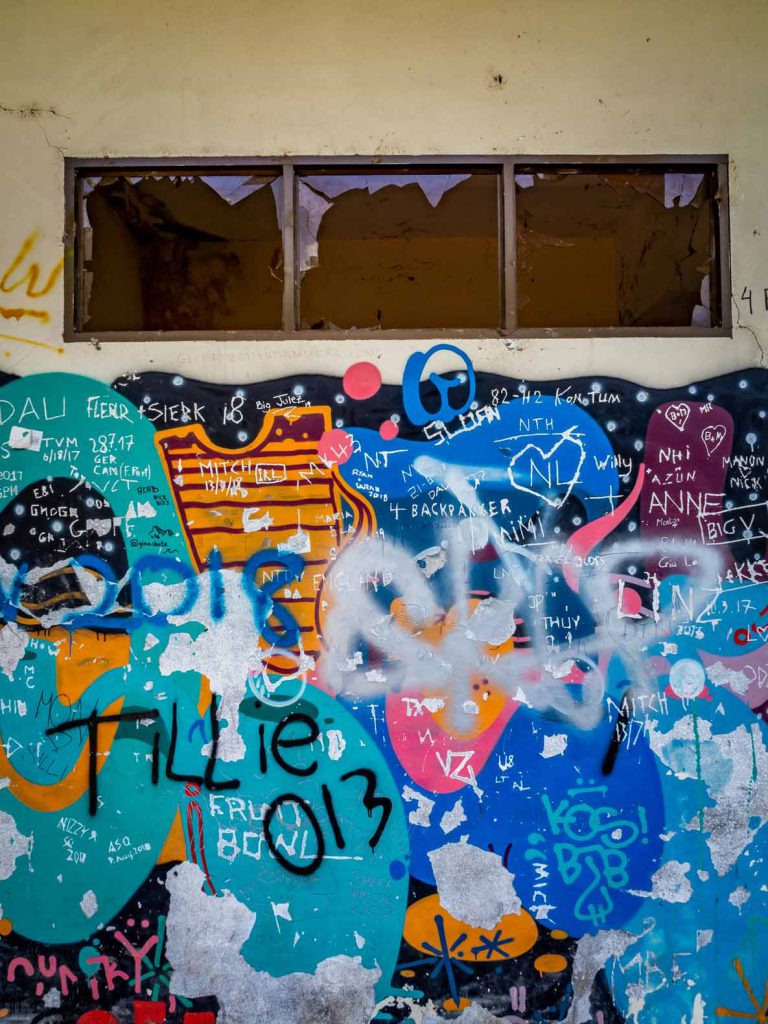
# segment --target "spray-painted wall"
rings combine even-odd
[[[768,914],[765,879],[768,766],[766,741],[768,601],[765,371],[749,371],[663,392],[608,378],[535,385],[475,372],[467,355],[453,348],[460,370],[421,381],[435,352],[412,353],[399,386],[386,386],[373,363],[351,364],[341,379],[306,375],[232,388],[159,373],[131,374],[109,385],[56,373],[10,380],[0,390],[4,502],[0,518],[3,618],[0,640],[3,790],[0,794],[3,995],[22,1020],[77,1019],[83,1024],[128,1019],[201,1022],[223,1021],[396,1020],[444,1010],[517,1021],[701,1020],[748,1009],[765,979],[759,924]]]
[[[0,588],[0,1015],[12,1021],[69,1024],[434,1021],[601,1024],[764,1019],[766,892],[767,519],[765,197],[768,8],[757,2],[440,4],[232,3],[40,3],[4,5],[0,30]],[[463,339],[460,350],[405,341],[160,342],[63,344],[64,157],[242,156],[283,154],[729,154],[733,338]]]

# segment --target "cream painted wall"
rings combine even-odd
[[[447,0],[319,0],[298,2],[154,0],[0,0],[0,276],[30,233],[38,233],[32,255],[44,279],[63,254],[63,157],[72,156],[246,155],[250,154],[719,153],[730,154],[734,339],[525,340],[463,343],[477,366],[531,379],[603,373],[652,385],[675,384],[761,363],[768,346],[768,316],[762,294],[768,283],[768,225],[764,224],[768,151],[768,4],[763,0],[514,0],[500,3]],[[336,373],[357,358],[376,359],[389,381],[398,381],[412,342],[151,343],[62,346],[63,290],[61,278],[49,294],[33,301],[50,320],[0,318],[0,367],[16,374],[58,369],[112,380],[118,373],[151,369],[174,370],[209,380],[250,381],[301,371]],[[753,290],[754,314],[739,298],[745,285]],[[21,287],[0,302],[16,305]]]

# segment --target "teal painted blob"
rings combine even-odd
[[[238,777],[241,785],[234,791],[202,795],[196,800],[201,808],[206,861],[216,892],[228,890],[257,914],[253,930],[241,952],[253,968],[278,976],[295,972],[313,973],[320,961],[335,955],[360,956],[365,967],[382,969],[378,998],[388,995],[401,937],[408,890],[408,836],[401,800],[389,769],[370,736],[339,703],[318,690],[307,690],[304,699],[285,709],[268,708],[251,699],[241,705],[240,730],[248,747],[245,761],[217,766],[217,778]],[[314,814],[325,844],[325,856],[313,874],[292,874],[271,855],[264,837],[264,806],[287,792],[301,798]],[[306,870],[318,853],[318,837],[305,811],[286,801],[269,826],[278,849],[292,864]],[[296,712],[313,719],[322,735],[312,745],[277,748],[287,765],[304,771],[317,762],[314,774],[302,777],[285,770],[272,756],[272,738],[281,720]],[[374,850],[369,845],[380,823],[381,811],[375,806],[370,814],[364,804],[366,780],[358,775],[343,781],[342,775],[362,769],[375,775],[375,797],[392,801],[391,814]],[[308,727],[297,722],[284,729],[281,740],[298,740],[309,735]],[[344,848],[339,848],[321,787],[326,786]],[[262,772],[260,731],[262,727],[267,772]]]
[[[736,959],[753,990],[761,1001],[766,987],[765,926],[768,921],[768,893],[765,888],[765,865],[768,858],[768,826],[764,816],[750,813],[751,781],[742,764],[740,771],[748,782],[739,788],[738,804],[730,814],[748,828],[749,834],[740,831],[719,840],[728,844],[735,862],[720,874],[712,859],[704,811],[726,796],[737,766],[714,739],[731,736],[724,749],[743,757],[751,737],[763,763],[768,742],[768,727],[737,697],[721,686],[715,700],[698,699],[690,702],[669,699],[669,712],[657,719],[658,730],[667,734],[679,720],[695,714],[698,722],[700,771],[705,778],[697,778],[696,756],[682,757],[683,744],[671,739],[664,748],[674,770],[661,772],[668,832],[661,869],[672,862],[687,866],[685,874],[691,890],[677,901],[647,898],[625,929],[638,937],[621,958],[619,967],[611,960],[605,969],[619,982],[613,987],[619,1011],[629,1015],[632,992],[628,984],[636,978],[629,963],[653,964],[640,1022],[692,1020],[697,996],[705,1004],[704,1020],[715,1020],[717,1007],[729,1011],[724,1017],[746,1016],[755,1010],[735,966]]]

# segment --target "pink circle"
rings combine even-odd
[[[126,923],[128,927],[133,927],[135,924],[135,920],[132,918],[128,918]]]
[[[380,436],[386,441],[390,441],[397,437],[399,432],[398,424],[391,419],[387,419],[382,423],[379,429]]]
[[[327,465],[339,465],[348,461],[353,452],[353,438],[348,432],[342,429],[335,428],[324,432],[318,444],[318,455]]]
[[[142,919],[141,924],[142,928],[147,929],[150,925],[150,921],[147,919]]]
[[[642,610],[642,600],[640,595],[637,591],[625,588],[622,593],[622,606],[621,610],[623,614],[630,615],[636,615]]]
[[[343,389],[350,398],[357,400],[364,400],[373,396],[379,391],[382,382],[380,371],[373,363],[363,361],[354,364],[348,368],[343,377]]]

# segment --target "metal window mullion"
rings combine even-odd
[[[511,332],[517,330],[517,274],[516,270],[517,252],[515,177],[515,165],[513,160],[508,159],[503,161],[502,182],[503,275],[503,305],[504,313],[503,324],[505,331]]]
[[[282,321],[283,331],[295,331],[297,327],[296,283],[297,279],[297,270],[295,256],[295,186],[293,163],[283,163],[282,168],[282,234],[283,256],[283,290]]]
[[[730,234],[730,206],[728,188],[728,160],[719,160],[716,167],[717,183],[717,229],[716,254],[718,265],[718,278],[720,313],[720,323],[727,331],[732,329]]]

